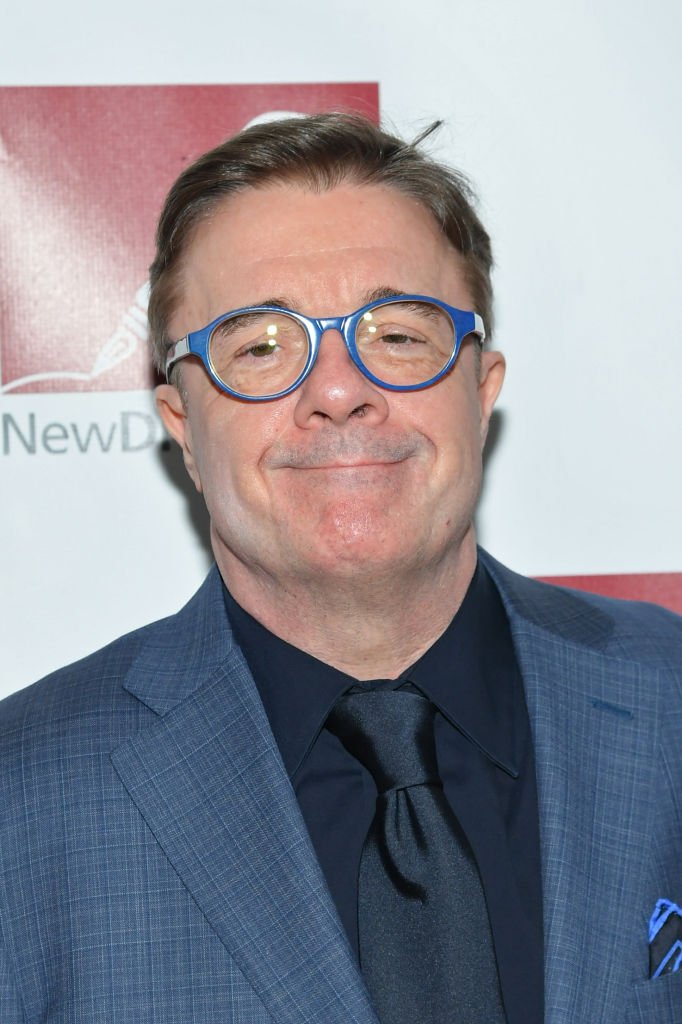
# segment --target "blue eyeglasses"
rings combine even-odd
[[[313,369],[324,332],[334,330],[341,332],[351,360],[364,376],[382,388],[403,392],[426,388],[441,379],[453,366],[465,336],[475,334],[482,346],[485,339],[484,324],[479,314],[457,309],[435,298],[419,295],[399,295],[377,300],[344,317],[310,318],[291,310],[273,306],[246,307],[224,314],[201,330],[189,334],[172,345],[167,356],[166,375],[182,359],[193,355],[201,359],[210,377],[220,389],[236,398],[252,401],[264,401],[283,397],[299,387]]]

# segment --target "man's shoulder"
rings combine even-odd
[[[47,731],[53,734],[68,727],[70,722],[82,727],[105,710],[110,720],[131,702],[123,688],[123,683],[131,666],[149,638],[169,620],[160,620],[118,638],[104,647],[69,665],[63,667],[5,698],[0,704],[0,745],[11,743],[12,737],[21,735],[24,741],[28,733],[34,735]]]
[[[140,704],[127,690],[125,685],[131,674],[157,672],[160,677],[173,671],[183,662],[183,652],[187,651],[187,661],[191,663],[197,625],[205,614],[207,602],[219,592],[219,577],[215,568],[200,589],[180,612],[138,628],[77,661],[59,669],[0,701],[0,746],[11,745],[12,737],[62,733],[69,730],[97,729],[98,723],[106,722],[111,729],[131,716],[140,716]]]
[[[538,581],[513,572],[482,551],[481,559],[491,574],[500,592],[514,632],[534,630],[569,643],[591,647],[613,656],[641,661],[667,669],[672,667],[682,671],[682,617],[658,605],[644,602],[617,599]]]

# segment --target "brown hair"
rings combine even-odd
[[[163,371],[166,351],[171,342],[167,335],[169,321],[180,298],[180,275],[183,257],[197,228],[225,198],[245,189],[294,180],[314,190],[329,190],[344,181],[388,185],[417,200],[430,212],[453,247],[462,255],[474,308],[483,318],[489,336],[492,331],[491,247],[489,238],[474,209],[474,193],[464,176],[420,152],[418,145],[441,125],[436,121],[409,144],[358,114],[332,112],[257,124],[242,131],[201,157],[181,174],[167,196],[158,224],[156,257],[150,268],[149,326],[155,366]]]

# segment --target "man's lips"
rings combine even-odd
[[[418,436],[381,438],[373,437],[367,438],[355,436],[351,438],[335,437],[317,439],[313,446],[286,445],[281,443],[271,449],[267,459],[268,468],[339,470],[349,470],[387,466],[403,462],[417,453],[420,447]]]
[[[370,469],[387,467],[397,465],[405,461],[404,457],[399,459],[394,459],[370,460],[366,459],[355,462],[339,462],[325,463],[310,465],[298,465],[286,467],[305,471],[312,470],[333,471]]]

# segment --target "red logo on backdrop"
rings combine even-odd
[[[353,109],[377,118],[378,86],[367,83],[209,86],[0,88],[0,297],[0,393],[142,389],[153,383],[146,343],[147,269],[152,259],[155,224],[166,192],[179,173],[196,157],[252,121],[279,112],[311,113],[327,109]]]

